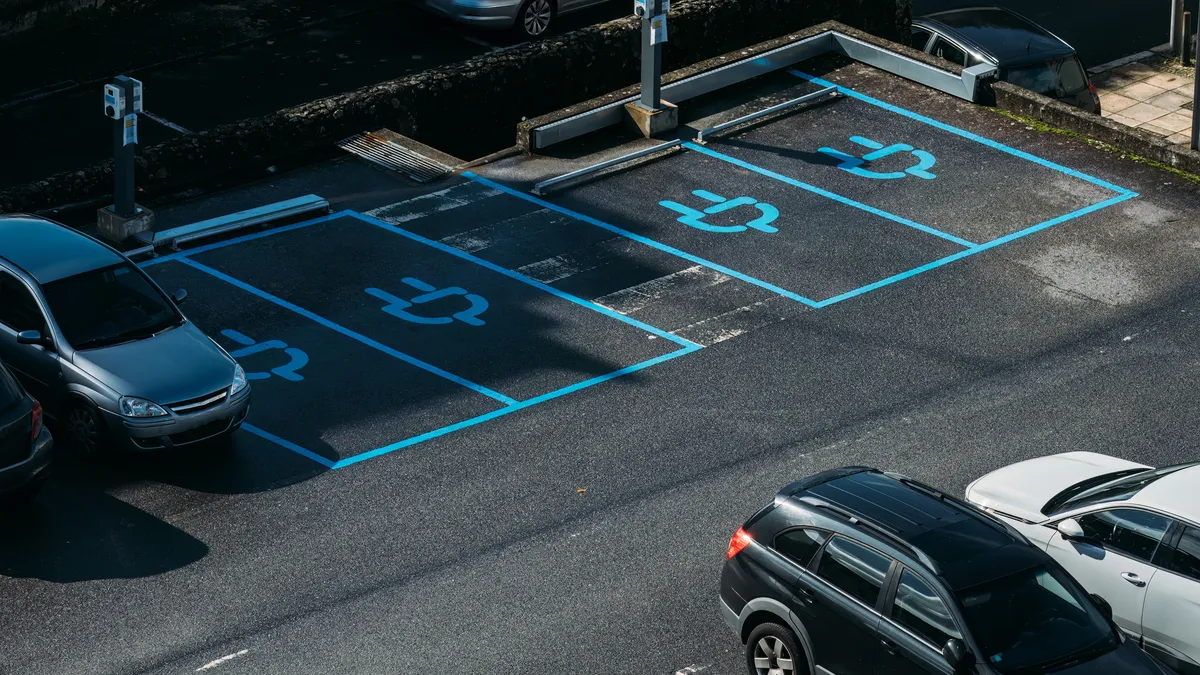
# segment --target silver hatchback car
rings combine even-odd
[[[541,37],[549,31],[558,16],[597,5],[606,0],[415,0],[428,10],[456,21],[470,25],[487,28],[511,29],[524,38],[531,39]]]
[[[182,289],[169,298],[150,277],[112,247],[58,223],[28,215],[0,215],[0,358],[44,406],[47,415],[62,422],[67,444],[82,454],[94,454],[109,444],[137,451],[166,449],[228,436],[245,421],[251,390],[242,367],[222,348],[186,319],[177,306],[187,295]]]

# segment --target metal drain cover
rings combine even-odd
[[[339,147],[366,160],[386,168],[403,174],[417,182],[424,183],[442,176],[452,171],[451,167],[373,133],[361,133],[336,143]]]

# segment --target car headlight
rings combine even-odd
[[[244,389],[247,385],[247,380],[245,372],[243,368],[240,364],[235,364],[235,369],[234,376],[231,388],[231,394],[235,394]]]
[[[140,418],[144,418],[164,416],[168,414],[161,406],[145,399],[134,397],[122,397],[119,402],[121,414],[127,417]]]

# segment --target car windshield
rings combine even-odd
[[[42,289],[60,330],[68,343],[78,350],[100,348],[151,336],[182,323],[182,318],[167,298],[138,270],[129,263],[120,264],[90,271],[45,284]]]
[[[1039,566],[983,584],[961,590],[957,594],[966,621],[986,661],[999,671],[1007,673],[1039,673],[1057,669],[1071,662],[1089,659],[1119,644],[1111,626],[1074,582],[1060,569]]]
[[[1050,60],[1039,63],[1009,68],[1004,78],[1009,83],[1052,97],[1063,97],[1078,93],[1087,87],[1087,79],[1081,65],[1075,55],[1063,58]]]
[[[1131,475],[1125,471],[1106,475],[1107,480],[1097,484],[1090,480],[1094,486],[1089,486],[1085,489],[1079,490],[1079,485],[1073,486],[1050,501],[1043,510],[1046,515],[1072,510],[1100,503],[1116,501],[1126,501],[1132,498],[1145,487],[1163,477],[1183,468],[1198,465],[1196,463],[1164,467],[1157,469],[1138,469]]]

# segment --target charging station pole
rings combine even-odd
[[[135,161],[138,142],[138,113],[143,111],[142,94],[142,82],[123,75],[114,78],[113,83],[104,86],[104,114],[111,119],[114,166],[114,200],[112,206],[100,208],[97,214],[97,226],[103,237],[115,242],[120,242],[135,234],[146,231],[152,227],[155,215],[148,209],[138,206],[135,199]]]
[[[656,111],[661,109],[662,41],[654,41],[654,29],[653,23],[662,13],[662,0],[645,0],[645,14],[641,18],[641,95],[639,103],[644,109]]]

